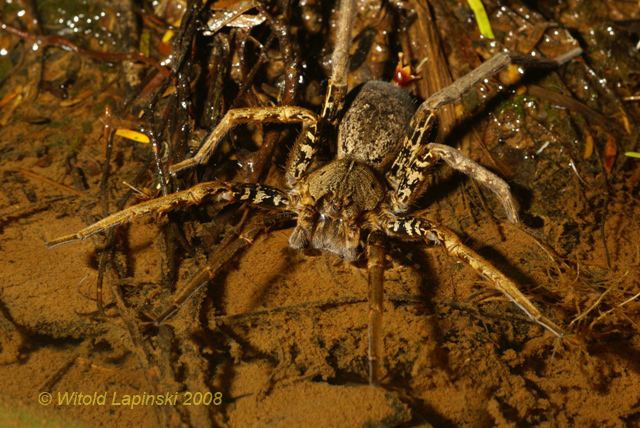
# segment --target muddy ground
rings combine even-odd
[[[137,79],[153,68],[52,47],[32,49],[35,39],[0,31],[0,426],[19,426],[179,426],[379,426],[635,426],[640,422],[640,162],[624,153],[639,150],[640,88],[640,11],[636,1],[484,2],[499,45],[514,51],[554,56],[579,45],[585,55],[559,70],[529,74],[519,83],[513,69],[500,84],[489,82],[442,115],[443,138],[509,181],[520,207],[521,224],[509,224],[494,195],[472,181],[441,167],[414,211],[454,230],[465,242],[513,280],[544,314],[566,329],[566,337],[558,338],[532,321],[471,268],[439,248],[390,239],[386,242],[383,375],[380,387],[367,386],[367,262],[350,263],[329,254],[297,251],[287,247],[293,223],[262,210],[206,205],[137,220],[111,234],[48,249],[47,242],[80,229],[104,216],[161,194],[156,162],[166,171],[177,130],[153,157],[153,146],[117,137],[110,144],[104,129],[163,120],[135,113],[136,96],[148,102]],[[352,51],[351,87],[370,78],[389,79],[400,50],[414,67],[427,58],[409,90],[422,99],[449,78],[459,77],[490,56],[492,47],[482,40],[466,1],[440,0],[396,5],[361,2],[353,34],[357,41],[374,34],[371,44]],[[140,19],[127,2],[0,2],[1,20],[29,34],[58,34],[96,52],[138,50],[143,29],[150,31],[151,55],[160,56],[159,41],[167,29]],[[251,127],[238,130],[209,165],[167,185],[175,191],[208,179],[251,180],[247,167],[272,128]],[[289,22],[301,62],[321,73],[319,54],[299,47],[299,39],[331,46],[329,15],[303,1],[292,7]],[[160,326],[151,322],[204,266],[214,266],[265,221],[270,229],[258,235]],[[239,106],[279,103],[277,82],[286,70],[286,53],[279,55],[277,44],[258,76]],[[297,130],[277,128],[282,147],[271,156],[260,181],[282,186],[284,160]],[[239,58],[229,53],[219,110],[228,110],[238,89]],[[304,105],[318,111],[323,80],[310,74],[296,97]],[[167,396],[167,405],[126,405],[126,396]],[[175,89],[163,88],[157,111],[175,111]],[[207,127],[191,119],[191,147],[196,147]],[[72,26],[73,18],[96,14],[99,25]],[[263,42],[270,33],[259,26],[244,30]],[[221,37],[246,40],[234,29],[224,28]],[[175,12],[159,16],[167,22],[175,19]],[[85,400],[67,395],[76,392],[89,396]],[[203,105],[197,101],[188,116]]]

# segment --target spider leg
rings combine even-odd
[[[534,321],[558,337],[564,337],[563,329],[543,315],[540,311],[518,288],[516,284],[502,273],[489,262],[470,248],[463,244],[459,237],[454,232],[443,226],[438,226],[426,219],[411,217],[389,217],[384,226],[388,235],[414,239],[422,239],[426,242],[441,244],[449,254],[457,257],[465,262],[478,272],[492,281],[495,288],[506,296]]]
[[[437,118],[435,113],[439,107],[459,100],[465,93],[479,82],[490,77],[499,72],[511,64],[519,64],[526,68],[538,68],[549,69],[561,66],[582,53],[581,48],[575,48],[560,56],[552,59],[546,59],[503,52],[497,54],[467,74],[446,87],[433,94],[420,105],[410,123],[410,131],[403,141],[401,150],[386,174],[387,179],[393,188],[397,188],[404,176],[413,174],[417,170],[421,169],[420,165],[412,166],[421,153],[425,139],[432,131],[435,126]]]
[[[254,184],[231,184],[220,182],[204,182],[183,191],[178,192],[133,206],[115,213],[75,233],[55,239],[46,244],[50,248],[65,243],[77,240],[84,240],[96,234],[107,230],[121,224],[128,223],[139,217],[151,214],[159,214],[167,212],[181,206],[196,205],[201,203],[207,199],[216,202],[232,203],[237,202],[246,202],[256,205],[279,208],[288,208],[289,200],[286,194],[278,189],[264,185]]]
[[[322,118],[330,122],[335,121],[337,114],[342,110],[345,96],[347,92],[348,81],[347,80],[348,74],[349,52],[351,44],[351,33],[354,16],[354,0],[341,0],[340,5],[335,45],[332,57],[332,70],[329,85],[321,114]]]
[[[317,116],[312,112],[304,108],[293,106],[282,106],[278,107],[258,107],[233,109],[228,111],[217,126],[208,134],[199,150],[192,158],[186,159],[169,167],[170,174],[175,174],[180,171],[207,162],[225,135],[234,127],[240,124],[253,122],[272,123],[302,123],[304,127],[316,127]]]
[[[340,111],[342,111],[348,87],[347,79],[349,58],[349,51],[351,43],[351,32],[354,13],[354,0],[341,0],[340,4],[335,45],[332,57],[332,69],[320,117],[320,123],[311,124],[296,141],[289,157],[286,167],[286,181],[289,186],[293,186],[301,177],[305,175],[314,159],[318,149],[322,127],[326,122],[334,124]]]
[[[383,337],[383,324],[382,320],[383,314],[383,296],[384,258],[385,252],[383,236],[380,232],[372,232],[369,236],[367,244],[367,259],[369,291],[368,298],[369,305],[368,316],[368,350],[369,372],[369,383],[372,385],[377,385],[380,378],[380,370],[383,351],[383,345],[382,341]]]
[[[434,143],[426,144],[424,153],[420,154],[408,168],[409,170],[401,179],[391,196],[393,211],[398,212],[403,212],[407,210],[412,202],[424,191],[423,183],[428,172],[440,159],[454,169],[471,177],[495,193],[501,202],[509,220],[514,223],[518,222],[517,206],[507,183],[501,178],[484,167],[463,155],[460,151],[453,147]]]
[[[409,174],[407,171],[416,157],[420,150],[424,141],[433,138],[433,132],[435,132],[437,124],[437,118],[435,110],[420,109],[415,113],[410,122],[409,127],[411,131],[403,140],[401,148],[393,162],[386,173],[387,180],[393,189],[397,189],[400,182],[404,176]]]
[[[565,53],[552,59],[521,55],[508,52],[502,52],[495,55],[467,74],[463,76],[448,86],[436,92],[423,102],[419,109],[434,110],[444,105],[459,100],[465,93],[479,82],[492,76],[501,71],[511,64],[521,65],[526,69],[553,69],[561,66],[582,54],[582,48],[575,48]]]

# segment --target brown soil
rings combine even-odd
[[[634,426],[640,423],[640,162],[621,155],[638,141],[639,103],[613,103],[625,94],[603,92],[581,100],[616,124],[603,130],[577,112],[540,97],[534,109],[516,94],[490,107],[491,111],[470,122],[472,132],[454,131],[465,151],[478,141],[486,148],[472,156],[508,177],[522,206],[524,225],[507,225],[494,197],[463,177],[442,171],[419,205],[418,212],[452,229],[521,287],[545,314],[565,327],[569,334],[560,340],[533,322],[467,265],[436,248],[388,240],[385,277],[383,381],[380,387],[367,386],[367,263],[349,263],[330,255],[296,251],[288,248],[289,224],[263,234],[161,326],[153,326],[143,314],[166,307],[177,292],[233,237],[232,228],[245,232],[241,209],[186,209],[176,215],[140,220],[119,229],[103,283],[104,314],[97,311],[96,291],[104,245],[102,237],[47,250],[46,241],[77,231],[103,215],[100,181],[105,154],[101,114],[105,105],[122,103],[128,89],[119,66],[109,67],[77,54],[57,50],[48,58],[46,80],[57,80],[73,62],[78,74],[67,103],[47,91],[37,90],[39,54],[26,51],[17,39],[0,32],[0,46],[20,50],[23,59],[0,85],[0,101],[15,93],[0,109],[0,426],[133,426],[474,426]],[[117,138],[108,183],[111,213],[148,156],[150,147]],[[586,39],[596,75],[624,82],[617,90],[640,89],[638,59],[611,56],[609,67],[600,68],[599,40]],[[547,11],[555,20],[583,32],[590,19],[605,23],[620,20],[618,9],[584,11],[582,1]],[[183,403],[155,406],[114,406],[113,394],[120,400],[127,394],[179,395]],[[172,224],[178,224],[186,244],[173,282],[167,257]],[[106,394],[106,404],[64,405],[58,401],[63,393]],[[556,87],[555,77],[575,89],[585,78],[577,65],[573,72],[535,82],[541,87]],[[504,124],[522,112],[522,139],[504,133]],[[618,150],[612,170],[605,171],[607,140],[613,139]],[[212,404],[186,406],[184,400],[211,392]],[[454,52],[444,45],[455,75],[465,73],[455,68],[464,46]],[[433,13],[448,25],[442,9],[456,3],[437,1]],[[282,171],[274,166],[267,181],[280,184]],[[150,193],[153,170],[137,186]],[[38,404],[42,391],[52,393],[51,405]],[[252,211],[248,221],[269,213]]]

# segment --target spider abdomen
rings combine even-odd
[[[365,83],[347,111],[339,127],[337,158],[351,158],[367,164],[380,172],[384,171],[397,154],[408,128],[410,120],[415,111],[411,96],[404,90],[390,83],[381,81],[370,81]]]

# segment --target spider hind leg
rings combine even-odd
[[[464,244],[454,232],[443,226],[438,226],[426,219],[411,217],[401,217],[388,220],[385,226],[388,235],[412,239],[421,238],[425,241],[438,243],[444,247],[447,253],[462,260],[479,273],[490,280],[494,287],[508,298],[535,322],[558,337],[564,337],[563,329],[548,318],[519,290],[516,284],[480,255]]]
[[[383,356],[383,303],[384,281],[384,263],[385,249],[384,245],[383,234],[379,232],[372,232],[369,236],[367,243],[367,261],[369,292],[368,297],[369,310],[368,311],[368,351],[369,373],[369,383],[376,386],[380,380],[380,374],[381,360]]]

